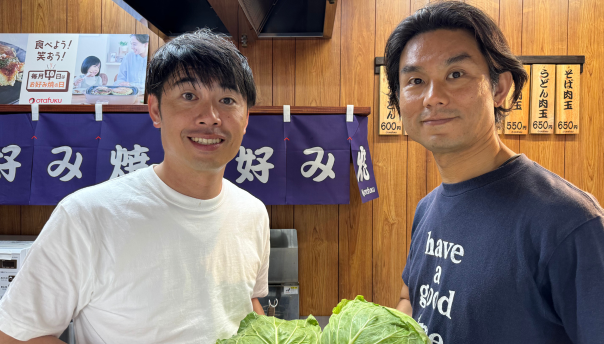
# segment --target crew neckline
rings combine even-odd
[[[219,195],[211,199],[205,200],[194,198],[183,194],[175,190],[162,181],[153,168],[158,164],[154,164],[144,169],[144,176],[147,182],[151,184],[153,192],[157,193],[170,202],[178,206],[188,209],[200,211],[212,211],[219,207],[225,199],[228,192],[228,181],[223,178],[222,181],[222,187]]]
[[[443,195],[448,197],[455,196],[480,188],[516,173],[528,167],[531,161],[525,154],[519,154],[518,156],[507,161],[499,167],[494,170],[474,178],[462,182],[449,184],[445,183],[441,184]]]

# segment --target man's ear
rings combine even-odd
[[[495,88],[494,93],[494,106],[499,107],[503,105],[507,96],[508,96],[510,90],[512,86],[513,81],[511,72],[507,71],[499,75],[499,80]]]
[[[148,97],[148,106],[150,118],[151,118],[153,122],[153,126],[156,128],[161,128],[161,115],[159,107],[159,101],[157,97],[155,95],[149,94]]]
[[[245,124],[243,132],[244,135],[246,132],[247,127],[249,123],[249,109],[248,107],[246,116],[245,120]]]

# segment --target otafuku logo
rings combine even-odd
[[[30,104],[38,103],[39,105],[40,103],[45,104],[62,103],[62,99],[43,98],[42,99],[30,98],[29,101]]]

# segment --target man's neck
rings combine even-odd
[[[165,161],[154,167],[155,172],[164,183],[174,190],[182,194],[196,199],[207,200],[218,196],[222,189],[222,180],[224,173],[224,167],[221,171],[200,172],[184,167],[176,168],[171,164]]]
[[[494,131],[492,135],[487,135],[469,149],[460,152],[444,153],[433,153],[434,157],[443,181],[448,184],[462,182],[479,176],[494,170],[499,167],[515,154],[513,151],[503,144],[496,133]]]

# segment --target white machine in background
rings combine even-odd
[[[294,229],[270,229],[270,254],[268,279],[269,285],[269,292],[268,297],[258,299],[267,315],[287,320],[299,319],[299,297],[298,262],[298,250],[297,231]]]
[[[16,277],[17,273],[20,269],[26,257],[28,251],[31,247],[34,241],[0,241],[0,298],[1,300],[10,284]]]
[[[0,298],[1,300],[10,284],[17,276],[17,272],[20,270],[29,250],[37,236],[13,235],[0,235]],[[59,338],[59,339],[69,344],[75,344],[75,336],[73,328],[73,321]]]

